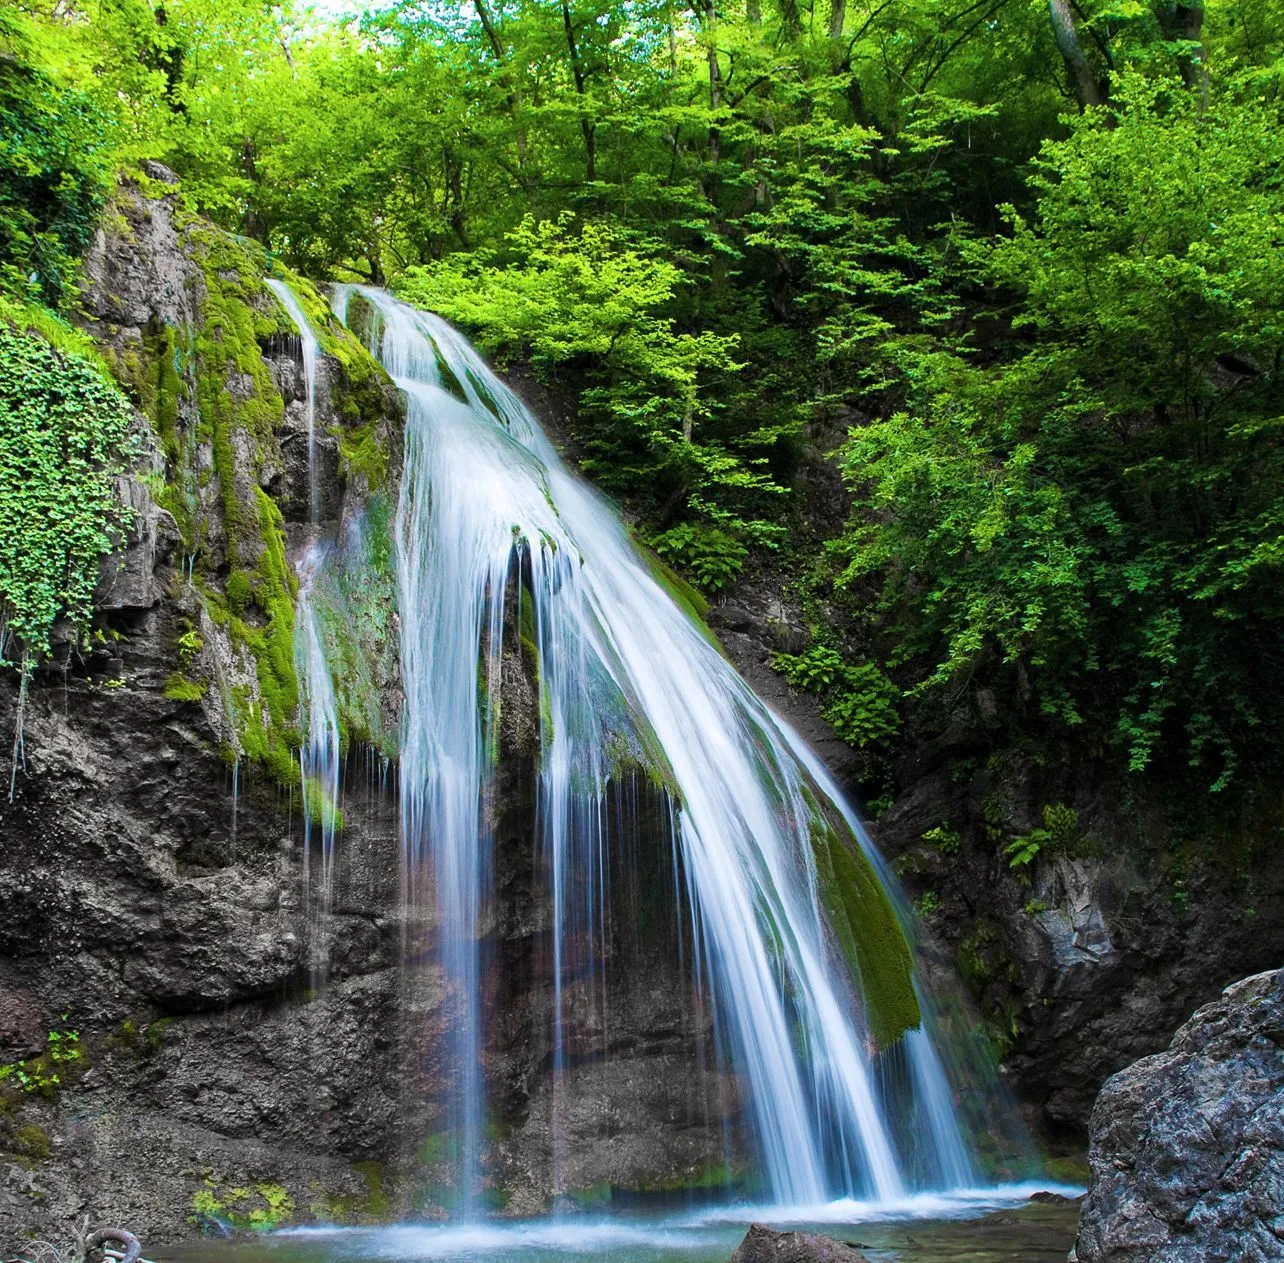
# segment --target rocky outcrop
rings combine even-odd
[[[332,321],[312,286],[290,278],[322,342],[316,420],[320,521],[310,522],[303,369],[293,326],[263,283],[268,261],[253,247],[185,213],[163,167],[121,191],[86,264],[85,321],[138,408],[139,465],[121,488],[134,511],[128,535],[105,565],[89,639],[64,638],[59,659],[34,677],[25,716],[25,761],[0,815],[0,1246],[33,1234],[59,1240],[89,1217],[130,1227],[151,1246],[212,1229],[440,1216],[447,1201],[449,1070],[439,1056],[451,1002],[430,949],[436,919],[429,900],[405,907],[400,859],[395,739],[400,703],[392,576],[368,565],[372,542],[388,566],[400,460],[400,399],[374,361]],[[610,1010],[586,999],[564,1033],[571,1057],[553,1074],[551,916],[533,827],[538,699],[515,636],[504,655],[504,781],[496,788],[496,897],[486,919],[487,1201],[514,1214],[547,1209],[555,1195],[582,1206],[623,1194],[646,1197],[724,1177],[721,1119],[735,1086],[695,1063],[710,1026],[687,986],[676,934],[641,940],[636,915],[673,926],[677,911],[653,892],[672,863],[660,825],[635,839],[645,863],[613,885],[601,963],[611,969]],[[314,599],[343,624],[336,659],[346,754],[334,876],[326,897],[305,873],[298,768],[298,682],[293,676],[294,560],[317,535],[352,554],[352,569]],[[0,673],[0,731],[14,731],[15,680]]]
[[[762,1224],[751,1224],[745,1238],[732,1256],[730,1263],[869,1263],[867,1257],[857,1249],[827,1236],[796,1231],[780,1232]]]
[[[1090,1154],[1091,1181],[1081,1214],[1076,1252],[1079,1263],[1254,1263],[1284,1258],[1284,969],[1248,978],[1226,989],[1221,998],[1201,1009],[1177,1032],[1168,1051],[1141,1060],[1108,1080],[1093,1111]]]
[[[879,842],[924,910],[926,933],[946,945],[1004,1052],[1004,1066],[1035,1120],[1052,1136],[1083,1135],[1100,1085],[1123,1066],[1163,1048],[1183,1019],[1237,978],[1276,966],[1284,936],[1284,854],[1267,843],[1272,830],[1267,817],[1233,843],[1170,817],[1163,802],[1121,810],[1119,781],[1103,768],[1072,760],[1066,751],[1037,763],[1016,756],[986,757],[975,714],[968,729],[960,719],[957,748],[921,743],[896,770],[904,789],[875,826]],[[1014,865],[1010,846],[1023,837],[1034,843],[1029,861]]]

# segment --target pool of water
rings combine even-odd
[[[465,1225],[409,1225],[370,1229],[302,1229],[248,1242],[198,1242],[147,1252],[158,1263],[396,1263],[682,1263],[727,1263],[751,1221],[821,1232],[857,1246],[876,1263],[1063,1263],[1074,1236],[1078,1205],[1071,1200],[1030,1202],[1031,1193],[1046,1189],[1069,1199],[1082,1190],[1044,1183],[916,1196],[899,1203],[874,1205],[847,1201],[789,1211],[778,1208],[734,1206],[659,1216],[576,1216],[524,1221],[490,1221]]]

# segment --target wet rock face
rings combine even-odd
[[[486,1162],[496,1186],[504,1190],[508,1215],[540,1213],[552,1204],[593,1209],[609,1200],[645,1203],[720,1192],[738,1158],[726,1130],[735,1131],[737,1108],[734,1077],[722,1069],[714,1052],[712,1014],[690,979],[692,948],[680,928],[690,911],[676,897],[664,799],[647,784],[622,787],[615,809],[620,813],[607,841],[609,879],[596,904],[601,923],[590,932],[573,910],[585,892],[578,880],[567,896],[572,926],[563,941],[560,1051],[553,1043],[556,1016],[550,870],[530,837],[534,789],[529,769],[502,776],[499,797],[508,805],[498,828],[497,937],[490,954],[487,1077],[490,1104],[498,1125]]]
[[[1090,1154],[1091,1182],[1081,1215],[1076,1251],[1079,1263],[1259,1263],[1284,1258],[1284,969],[1248,978],[1226,989],[1221,998],[1200,1010],[1178,1031],[1168,1051],[1143,1059],[1107,1080],[1093,1112]]]
[[[761,1224],[752,1224],[740,1246],[732,1256],[730,1263],[869,1263],[867,1257],[857,1249],[827,1236],[800,1232],[779,1232]]]
[[[295,1204],[366,1196],[366,1183],[351,1164],[384,1155],[415,1103],[398,1100],[399,926],[396,920],[396,805],[375,792],[352,795],[333,915],[324,940],[303,902],[297,810],[258,774],[242,767],[237,794],[199,707],[164,697],[172,613],[164,606],[128,612],[128,630],[106,670],[95,660],[33,685],[26,721],[27,771],[18,777],[14,802],[0,805],[0,1065],[29,1061],[47,1050],[49,1033],[76,1032],[76,1058],[38,1068],[40,1083],[25,1090],[6,1080],[0,1126],[0,1178],[0,1242],[16,1246],[29,1231],[58,1240],[87,1216],[127,1223],[153,1242],[192,1233],[193,1198],[208,1187],[287,1187]],[[0,726],[11,732],[14,696],[7,683],[0,690]]]

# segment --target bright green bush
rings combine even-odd
[[[740,368],[732,357],[739,336],[683,332],[669,313],[684,282],[682,270],[662,257],[660,242],[635,239],[612,223],[580,220],[568,211],[551,221],[528,217],[506,237],[503,256],[491,250],[451,256],[432,266],[410,267],[396,282],[402,296],[463,326],[485,351],[503,360],[526,356],[546,373],[562,365],[580,389],[581,417],[577,437],[586,449],[582,467],[602,485],[668,508],[687,507],[733,531],[769,542],[779,533],[766,518],[786,490],[768,473],[763,456],[730,449],[717,434],[720,389]],[[752,447],[769,450],[777,434],[762,432]]]
[[[859,507],[842,546],[848,584],[875,578],[881,583],[884,625],[898,647],[892,659],[919,669],[916,695],[944,703],[979,672],[1062,733],[1084,727],[1114,748],[1121,766],[1140,773],[1161,758],[1190,766],[1213,792],[1227,787],[1242,766],[1284,769],[1284,544],[1284,399],[1279,368],[1284,351],[1283,130],[1277,105],[1252,93],[1225,96],[1208,107],[1173,83],[1125,79],[1107,127],[1100,113],[1078,121],[1068,139],[1044,145],[1033,215],[1012,214],[1013,235],[973,257],[1020,297],[1016,321],[1034,336],[1013,355],[983,368],[945,350],[918,358],[908,409],[852,431],[843,462]]]
[[[778,654],[773,656],[772,668],[785,674],[793,688],[806,692],[822,692],[840,679],[845,669],[845,659],[836,651],[824,646],[815,646],[800,655]]]
[[[15,10],[0,11],[0,287],[59,306],[64,300],[81,254],[92,236],[107,190],[110,165],[105,116],[85,93],[60,83],[38,64],[32,29]]]
[[[900,730],[899,702],[901,693],[875,663],[848,664],[841,654],[826,646],[814,646],[801,655],[775,654],[770,662],[774,669],[786,675],[793,688],[822,695],[826,699],[821,715],[847,743],[862,747],[890,742]]]
[[[697,523],[687,522],[653,537],[650,542],[655,552],[690,576],[702,590],[713,594],[731,585],[740,575],[748,550],[740,541],[721,529],[708,527]]]

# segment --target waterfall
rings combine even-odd
[[[294,632],[295,666],[303,691],[305,741],[299,750],[304,820],[304,885],[309,893],[318,877],[322,901],[322,924],[315,928],[323,932],[324,913],[330,900],[335,837],[339,818],[339,771],[340,743],[337,702],[330,667],[325,653],[319,613],[314,600],[314,585],[328,551],[315,537],[295,557],[295,569],[299,579]],[[269,278],[266,282],[292,320],[298,333],[304,371],[309,519],[315,536],[318,518],[315,424],[319,342],[297,297],[284,281]],[[320,873],[312,873],[313,851],[319,852]]]
[[[327,908],[332,888],[334,849],[339,817],[338,803],[340,746],[336,696],[325,650],[319,615],[314,602],[314,582],[328,551],[315,542],[306,546],[294,563],[299,580],[296,608],[294,647],[296,673],[302,682],[305,714],[304,741],[299,751],[304,815],[304,861],[305,883],[310,886],[316,876]],[[320,874],[311,873],[312,851],[319,850]]]
[[[903,909],[892,879],[830,775],[804,743],[757,698],[663,583],[603,498],[567,470],[532,414],[455,329],[377,289],[340,285],[334,302],[341,319],[357,293],[373,310],[368,340],[407,400],[407,425],[396,534],[404,710],[400,775],[403,858],[411,883],[434,882],[442,966],[453,1005],[448,1057],[458,1081],[449,1124],[459,1152],[458,1212],[470,1213],[484,1133],[479,936],[493,881],[492,800],[505,623],[516,615],[535,663],[539,701],[538,836],[550,876],[553,929],[553,1093],[566,1063],[564,977],[594,937],[609,859],[606,831],[608,788],[625,767],[644,767],[672,804],[674,863],[686,895],[695,982],[712,1005],[721,1041],[741,1088],[748,1127],[770,1195],[779,1204],[807,1205],[844,1195],[890,1200],[917,1189],[972,1182],[976,1166],[957,1123],[927,1001],[916,979],[904,983],[923,1018],[894,1048],[874,1049],[879,1007],[871,985],[854,985],[839,940],[858,940],[867,927],[858,911],[842,933],[827,913],[836,868],[868,875],[870,916],[885,908],[888,950],[905,945]],[[877,970],[866,948],[859,973]]]
[[[315,525],[318,518],[315,427],[317,368],[319,349],[318,340],[297,297],[284,281],[269,277],[265,282],[279,300],[294,324],[298,333],[305,380],[305,408],[309,504],[309,521]]]

